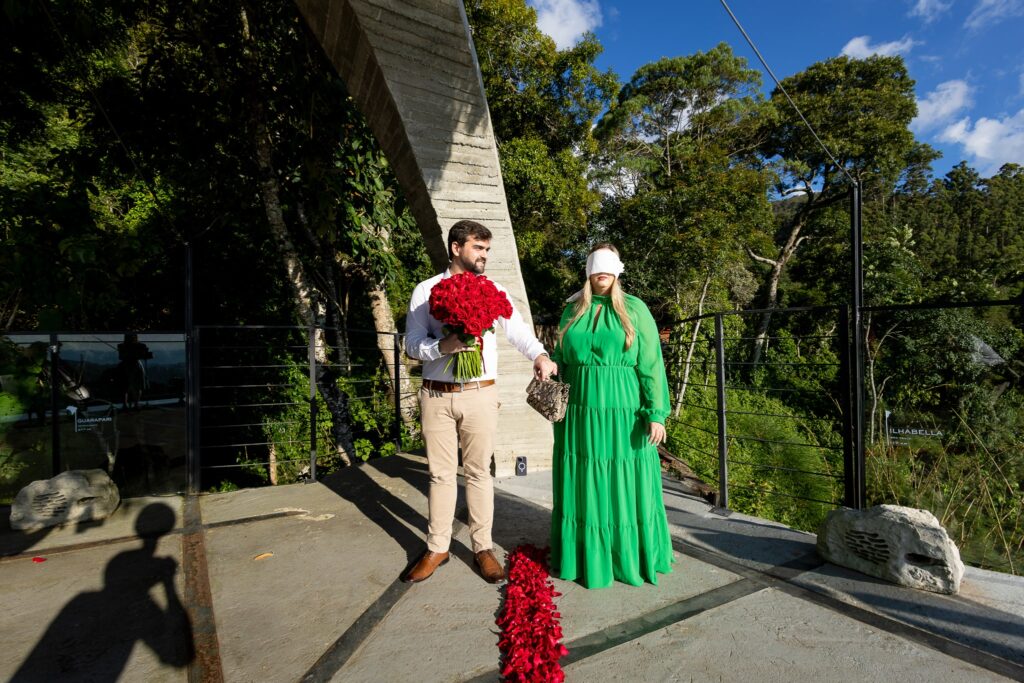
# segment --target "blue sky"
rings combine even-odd
[[[874,53],[903,55],[916,85],[919,113],[912,126],[917,137],[938,149],[944,156],[933,165],[938,176],[963,159],[987,176],[1007,162],[1024,163],[1024,0],[827,0],[795,5],[763,0],[727,0],[779,79],[818,61],[842,54],[860,58]],[[539,26],[563,48],[573,43],[587,30],[595,32],[605,49],[597,66],[615,70],[622,81],[628,80],[636,69],[649,61],[706,50],[724,41],[758,70],[762,68],[718,0],[527,0],[538,12]],[[763,74],[766,93],[773,87],[769,75]]]

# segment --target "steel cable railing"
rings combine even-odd
[[[842,388],[838,374],[844,363],[838,332],[822,333],[820,324],[793,331],[790,316],[811,313],[821,321],[827,313],[836,329],[840,308],[779,310],[771,313],[777,325],[784,320],[791,328],[774,332],[766,325],[759,335],[744,332],[763,322],[766,311],[733,312],[690,319],[674,326],[678,338],[665,342],[667,370],[676,383],[673,397],[674,413],[669,422],[669,446],[687,451],[680,454],[699,475],[718,484],[720,505],[764,514],[775,510],[775,516],[808,528],[817,525],[827,508],[842,505],[845,453],[842,435],[838,433]],[[710,440],[714,453],[697,444]],[[691,327],[699,321],[703,324],[695,336]],[[793,514],[795,504],[803,507]],[[736,491],[731,503],[730,490]]]

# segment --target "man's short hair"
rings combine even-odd
[[[461,220],[454,224],[450,229],[448,235],[448,256],[450,260],[453,256],[451,248],[453,244],[457,244],[461,247],[466,243],[467,239],[471,237],[480,241],[488,241],[492,239],[492,233],[487,227],[475,221],[469,220]]]

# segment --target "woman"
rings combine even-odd
[[[661,473],[657,446],[665,437],[664,423],[669,411],[669,396],[658,331],[650,311],[640,299],[624,293],[617,278],[624,270],[616,248],[602,243],[594,248],[587,259],[587,280],[562,314],[554,357],[562,379],[571,386],[565,421],[556,423],[553,470],[552,562],[562,579],[579,581],[588,588],[608,587],[614,579],[632,585],[657,582],[657,573],[670,573],[673,555],[661,487]]]

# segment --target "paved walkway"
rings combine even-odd
[[[498,680],[497,616],[502,590],[481,580],[474,571],[466,528],[460,523],[453,544],[454,559],[428,581],[411,587],[396,579],[421,550],[426,522],[427,465],[417,456],[395,456],[332,475],[323,482],[186,498],[129,499],[106,523],[23,535],[0,529],[0,680],[22,680],[435,682]],[[736,513],[725,518],[666,479],[666,499],[677,555],[676,569],[656,586],[615,586],[598,592],[556,580],[568,657],[562,659],[568,681],[1024,681],[1024,578],[969,569],[960,596],[946,597],[898,588],[822,562],[815,556],[813,536]],[[545,544],[549,524],[550,476],[534,474],[499,481],[495,541],[505,551],[525,542]]]

